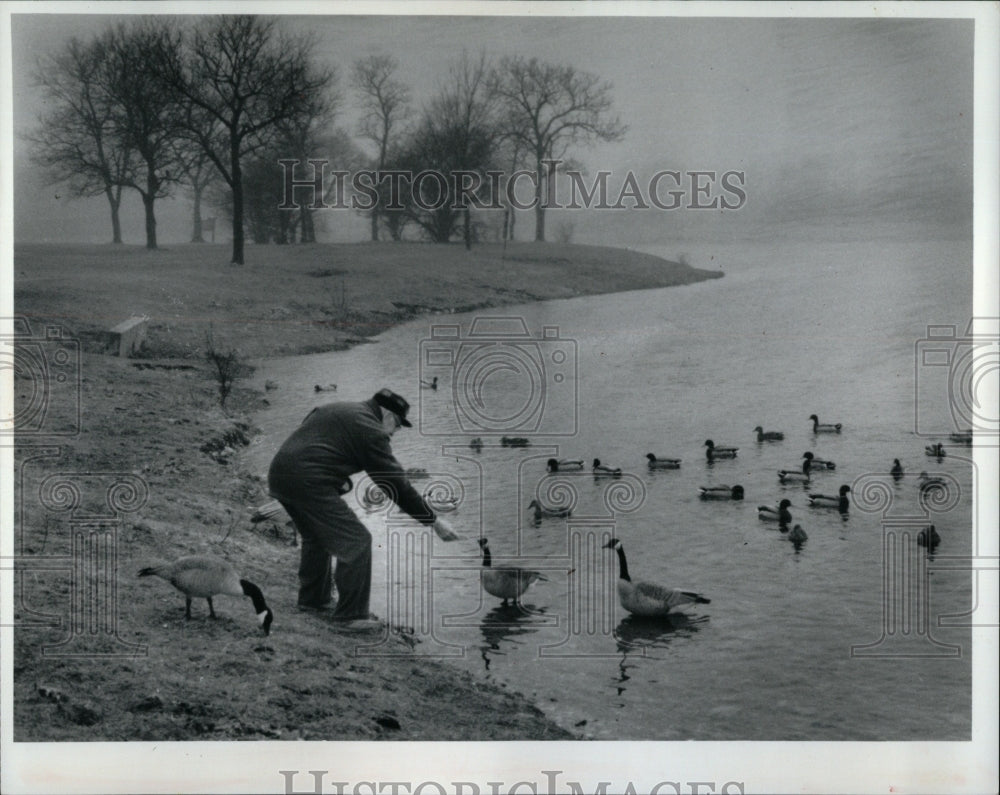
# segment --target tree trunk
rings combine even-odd
[[[540,161],[536,170],[535,203],[535,216],[536,220],[535,241],[540,242],[545,242],[545,230],[544,201],[543,197],[545,188],[545,171]]]
[[[471,250],[472,245],[471,232],[471,214],[469,209],[467,206],[463,212],[463,227],[465,246],[467,250]]]
[[[154,212],[155,194],[151,193],[143,193],[142,197],[145,213],[146,247],[149,250],[157,250],[156,222]]]
[[[233,243],[231,264],[244,265],[244,200],[238,141],[231,141],[230,159],[232,182],[233,214]]]
[[[204,243],[203,234],[202,221],[200,213],[202,187],[196,183],[194,186],[194,195],[193,200],[194,204],[193,217],[193,232],[191,240],[192,243]]]
[[[378,235],[378,226],[379,228],[378,220],[379,216],[377,207],[371,210],[371,242],[377,242],[379,238]]]
[[[120,200],[120,191],[117,197],[112,189],[109,185],[105,190],[109,202],[113,233],[113,244],[122,244],[121,225],[119,214]]]

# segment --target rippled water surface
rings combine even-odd
[[[941,563],[971,550],[973,469],[967,448],[953,447],[942,461],[925,456],[926,432],[953,430],[946,374],[914,363],[928,324],[957,324],[960,339],[972,310],[971,246],[963,242],[878,242],[685,246],[691,264],[725,271],[726,277],[683,287],[556,301],[495,311],[506,323],[523,321],[532,339],[497,338],[504,324],[472,326],[476,315],[438,317],[408,324],[346,353],[271,361],[257,374],[281,383],[272,408],[258,418],[265,434],[251,450],[251,464],[262,472],[278,444],[313,405],[330,398],[312,385],[338,383],[337,399],[363,399],[385,384],[410,397],[418,427],[396,435],[393,446],[404,465],[428,470],[423,486],[450,491],[461,499],[450,517],[464,539],[452,544],[432,543],[411,523],[358,507],[377,539],[373,609],[414,628],[417,654],[441,656],[524,693],[564,724],[595,738],[733,740],[958,740],[970,737],[971,685],[969,632],[961,626],[972,605],[970,574]],[[699,590],[712,600],[684,621],[668,624],[631,619],[616,602],[616,558],[600,546],[611,533],[623,542],[633,578]],[[478,537],[488,536],[495,564],[514,557],[545,574],[524,596],[524,609],[505,608],[480,589]],[[798,549],[757,515],[756,508],[786,498],[809,539]],[[809,486],[779,484],[777,470],[797,468],[806,450],[836,462],[836,470],[815,474]],[[924,469],[945,476],[949,493],[926,514],[918,501],[917,475]],[[835,494],[842,483],[855,486],[847,515],[808,507],[807,492]],[[526,504],[538,495],[572,502],[572,517],[533,522]],[[944,541],[934,557],[912,543],[916,526],[933,520]],[[699,486],[742,484],[742,503],[699,500]],[[550,456],[584,459],[586,471],[547,476],[544,461]],[[707,463],[703,442],[739,446],[737,459]],[[647,452],[684,459],[678,470],[649,472]],[[594,457],[625,470],[621,479],[594,478],[588,464]],[[808,416],[844,424],[841,434],[814,435]],[[786,434],[781,442],[757,444],[753,430],[757,425]],[[500,446],[500,434],[530,438],[529,448]],[[887,476],[895,457],[907,473],[898,483]],[[419,389],[419,378],[438,375],[438,390]],[[467,445],[478,434],[486,446],[478,454]],[[468,359],[471,343],[494,346]],[[455,387],[457,371],[472,388]],[[678,251],[649,249],[670,258]]]

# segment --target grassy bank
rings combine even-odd
[[[253,415],[264,396],[237,386],[223,411],[204,354],[209,333],[220,350],[235,346],[247,359],[342,348],[420,313],[457,311],[540,299],[688,283],[715,275],[644,255],[612,249],[549,245],[476,248],[378,245],[250,248],[247,266],[230,266],[223,246],[183,246],[156,252],[120,247],[22,246],[15,251],[15,313],[28,319],[37,338],[52,321],[81,342],[79,377],[49,390],[44,416],[36,412],[37,381],[15,372],[16,404],[25,422],[40,423],[51,436],[20,436],[16,452],[15,554],[22,555],[15,596],[15,738],[19,740],[363,739],[426,740],[567,739],[576,735],[548,720],[529,699],[419,656],[419,640],[395,631],[384,640],[389,656],[357,656],[357,639],[336,631],[321,618],[295,611],[297,550],[293,533],[284,524],[250,522],[252,507],[266,501],[263,484],[240,469],[239,449],[253,434]],[[92,517],[108,514],[109,495],[117,480],[137,484],[141,493],[113,523],[118,576],[113,614],[105,616],[97,635],[71,617],[71,598],[85,583],[72,580],[72,536]],[[162,580],[134,576],[143,565],[201,552],[224,557],[262,588],[276,616],[271,636],[260,634],[248,600],[218,597],[214,622],[203,599],[195,601],[192,621],[185,621],[183,596]],[[149,338],[144,356],[129,360],[106,355],[104,331],[136,313],[150,316]],[[62,503],[49,486],[53,474],[74,484],[80,503]],[[86,630],[74,643],[61,646],[75,628]]]

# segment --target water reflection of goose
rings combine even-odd
[[[520,645],[523,641],[517,640],[518,636],[537,632],[537,621],[516,606],[497,606],[487,613],[480,624],[480,631],[484,641],[480,648],[482,658],[485,664],[485,669],[490,670],[491,657],[506,655],[505,646]],[[535,613],[544,613],[544,609],[540,609]]]

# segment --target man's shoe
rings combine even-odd
[[[382,629],[387,625],[374,614],[370,614],[366,617],[360,617],[352,619],[334,619],[334,625],[340,629],[352,631],[362,631]]]

